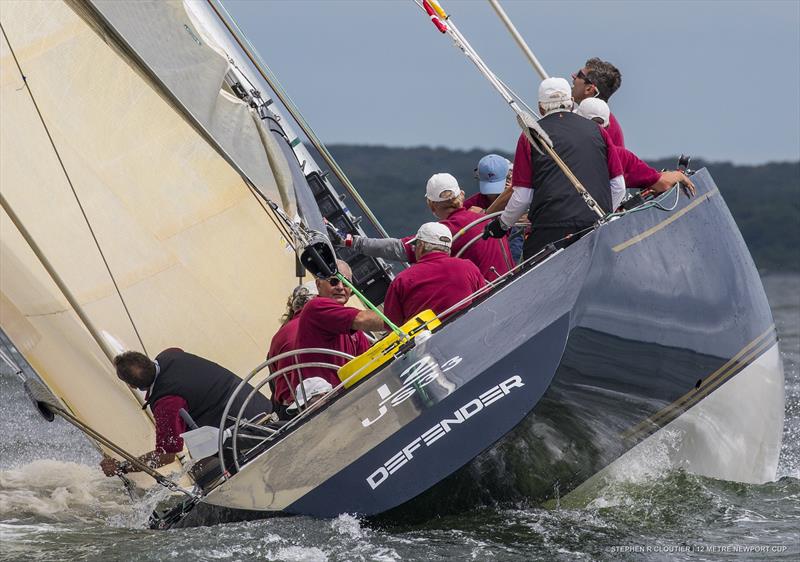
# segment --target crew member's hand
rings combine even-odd
[[[681,185],[686,193],[691,196],[695,194],[695,187],[692,181],[681,171],[667,171],[661,173],[659,180],[649,188],[658,194],[668,190],[677,183]]]
[[[118,471],[119,465],[118,461],[108,456],[104,456],[100,464],[102,470],[104,474],[108,477],[114,476]]]
[[[482,208],[477,206],[473,206],[469,208],[470,211],[475,212],[481,214],[485,214],[485,209]]]
[[[336,227],[326,220],[325,221],[326,227],[329,238],[332,244],[336,247],[341,247],[345,245],[343,237]]]
[[[500,217],[495,217],[485,228],[482,237],[485,240],[491,237],[494,238],[501,238],[507,235],[510,230],[503,225],[504,224],[500,221]]]

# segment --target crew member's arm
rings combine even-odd
[[[648,188],[657,193],[663,193],[677,183],[684,184],[691,194],[695,194],[695,187],[692,181],[681,171],[670,171],[660,172],[647,164],[630,151],[623,148],[617,147],[624,172],[626,188]]]
[[[352,330],[370,331],[374,332],[378,331],[382,331],[386,329],[384,322],[376,313],[370,310],[361,310],[352,322]]]
[[[623,168],[618,151],[611,138],[604,128],[599,128],[600,131],[606,145],[606,149],[608,173],[610,179],[609,184],[611,192],[611,213],[617,209],[624,198],[626,190],[626,185]]]
[[[677,183],[683,184],[692,196],[696,193],[695,186],[691,180],[682,172],[677,170],[675,171],[669,171],[661,172],[658,181],[649,187],[656,193],[663,193]]]
[[[341,246],[353,248],[358,253],[373,257],[402,262],[409,262],[409,254],[403,240],[394,238],[370,238],[357,235],[351,235],[349,234],[341,239]]]
[[[492,214],[492,213],[504,210],[513,193],[513,188],[509,187],[504,190],[485,210],[485,214]]]
[[[533,196],[533,174],[530,143],[525,135],[521,134],[518,141],[515,153],[512,177],[512,190],[503,212],[499,219],[500,226],[507,230],[513,226],[529,209]]]
[[[649,187],[658,181],[660,173],[637,157],[634,153],[625,148],[617,147],[625,178],[625,183],[627,188],[638,189]]]
[[[153,406],[153,412],[156,428],[156,449],[140,456],[138,460],[152,468],[158,468],[172,463],[175,459],[176,454],[183,449],[183,440],[180,435],[187,430],[185,423],[178,413],[181,408],[188,409],[187,401],[180,396],[170,395],[159,399]],[[126,461],[120,462],[110,457],[104,457],[100,464],[105,476],[113,476],[118,473],[140,472],[139,468]]]

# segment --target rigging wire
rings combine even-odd
[[[413,0],[413,2],[425,12],[440,33],[446,33],[453,40],[455,45],[490,83],[506,102],[511,110],[516,113],[518,122],[522,128],[524,133],[534,148],[543,154],[547,154],[561,170],[583,199],[585,204],[597,215],[599,221],[605,220],[607,214],[598,204],[555,150],[553,144],[545,130],[538,123],[539,119],[533,114],[522,110],[514,97],[477,53],[436,0]]]
[[[248,58],[292,116],[308,139],[330,167],[332,171],[342,185],[349,193],[381,236],[388,237],[387,232],[356,189],[345,173],[302,115],[297,106],[291,99],[261,57],[222,3],[214,0],[207,0],[208,4],[239,45],[244,53]],[[225,12],[225,18],[219,11]]]
[[[78,195],[52,136],[29,85],[27,78],[23,71],[8,37],[1,23],[0,30],[8,46],[27,91],[52,147],[62,170],[85,221],[118,296],[144,353],[147,354],[147,350],[145,345],[110,267],[101,246]]]

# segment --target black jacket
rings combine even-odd
[[[606,143],[596,123],[571,112],[556,112],[542,118],[539,123],[553,141],[555,151],[572,171],[603,210],[608,212],[611,206],[611,196]],[[534,191],[529,216],[534,228],[579,228],[592,225],[598,217],[586,204],[571,182],[550,156],[540,154],[532,148],[533,187]]]
[[[146,404],[155,404],[160,398],[170,395],[177,395],[185,399],[188,405],[188,412],[198,426],[213,426],[218,427],[226,404],[241,380],[234,373],[215,363],[192,354],[176,349],[169,349],[160,353],[156,358],[160,370],[155,380]],[[256,393],[246,409],[243,416],[249,419],[263,412],[272,412],[271,402],[260,393]],[[228,415],[236,416],[241,405],[253,389],[248,383],[239,393]],[[229,420],[225,425],[231,425]]]

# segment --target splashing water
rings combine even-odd
[[[737,553],[747,558],[797,560],[800,556],[800,388],[800,276],[790,275],[764,278],[779,333],[786,378],[786,421],[777,481],[758,486],[722,481],[664,468],[675,442],[668,432],[595,482],[589,489],[559,497],[559,506],[533,507],[525,504],[485,507],[420,523],[377,524],[346,514],[330,520],[294,517],[170,531],[151,531],[145,528],[151,509],[169,493],[157,486],[136,502],[129,499],[117,478],[105,478],[97,466],[99,456],[79,433],[63,422],[44,423],[28,404],[18,380],[7,369],[0,370],[0,390],[7,406],[0,414],[0,560],[203,560],[370,560],[507,560],[642,559],[696,560],[713,548],[757,545],[773,551]],[[486,470],[506,459],[486,457]]]

